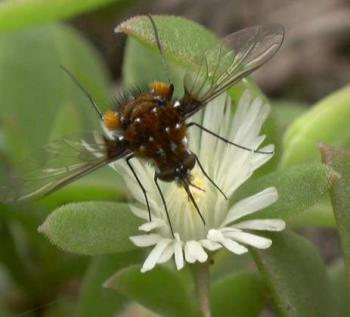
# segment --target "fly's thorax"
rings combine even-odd
[[[129,144],[130,148],[136,156],[152,160],[157,166],[166,162],[171,164],[179,158],[176,157],[182,157],[182,153],[186,151],[188,147],[186,133],[186,125],[182,122],[182,118],[171,102],[160,102],[158,97],[143,96],[143,98],[135,99],[132,105],[126,105],[123,115],[127,123],[123,131],[123,135]]]

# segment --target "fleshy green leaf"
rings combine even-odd
[[[259,268],[268,284],[272,294],[278,316],[289,317],[328,317],[335,316],[334,299],[330,282],[323,262],[320,256],[311,243],[299,236],[291,232],[286,232],[268,235],[273,241],[272,246],[267,250],[259,251],[251,250]]]
[[[325,145],[320,146],[323,162],[329,165],[339,176],[334,183],[330,190],[330,194],[337,226],[339,234],[346,267],[348,283],[350,287],[350,212],[349,214],[350,206],[350,151]]]
[[[278,165],[282,155],[282,137],[285,131],[292,121],[296,119],[306,109],[298,104],[286,101],[277,101],[272,103],[271,108],[270,114],[267,119],[263,127],[262,131],[267,137],[264,143],[267,144],[275,144],[275,152],[273,158],[256,171],[255,175],[263,175],[276,169]]]
[[[333,262],[329,270],[329,274],[332,285],[333,286],[334,294],[336,294],[335,298],[337,310],[337,316],[339,317],[350,316],[350,297],[349,286],[348,288],[344,263],[342,259],[338,259],[334,264]]]
[[[331,228],[335,228],[336,226],[335,220],[332,207],[328,195],[326,195],[323,199],[306,210],[302,213],[294,216],[290,218],[288,222],[290,226],[297,227],[308,227]]]
[[[106,5],[113,2],[117,2],[117,0],[52,0],[48,1],[44,0],[3,0],[0,4],[0,31],[7,31],[38,24],[65,18],[69,18],[81,13]]]
[[[217,43],[217,39],[214,34],[200,25],[194,22],[181,17],[171,16],[153,16],[158,29],[165,55],[180,65],[187,66],[191,66],[195,61],[196,57],[200,56],[207,49],[212,47]],[[123,32],[135,38],[142,43],[155,49],[157,48],[154,32],[150,21],[147,16],[137,16],[127,20],[119,25],[116,29],[117,32]]]
[[[93,259],[84,278],[81,288],[77,312],[76,317],[108,317],[113,316],[122,309],[127,301],[125,297],[111,290],[102,287],[103,282],[112,274],[116,271],[122,268],[135,263],[141,262],[142,258],[142,253],[138,250],[131,252],[100,256]]]
[[[332,94],[318,103],[307,112],[301,116],[291,125],[286,133],[284,143],[284,155],[282,161],[282,166],[288,166],[310,160],[316,160],[320,158],[317,148],[318,143],[328,143],[341,145],[348,142],[350,138],[348,117],[350,117],[350,86],[347,86],[342,89]]]
[[[258,317],[264,305],[266,299],[265,292],[265,286],[257,274],[250,272],[240,272],[226,277],[213,285],[211,293],[212,294],[211,299],[213,315],[215,317],[228,317],[235,316],[254,317]]]
[[[125,191],[125,185],[122,189],[121,179],[117,173],[110,173],[109,167],[105,167],[105,168],[81,179],[63,188],[56,192],[42,198],[38,203],[42,206],[51,210],[67,203],[79,201],[79,202],[86,201],[110,201],[127,202],[127,195]]]
[[[274,119],[276,123],[278,128],[279,136],[280,137],[284,134],[287,128],[299,117],[307,110],[307,105],[302,104],[286,100],[278,100],[272,102],[272,108],[271,115]]]
[[[5,128],[3,132],[6,143],[6,149],[14,157],[26,156],[37,148],[43,146],[51,139],[85,130],[98,125],[99,120],[90,105],[86,97],[65,73],[59,68],[62,64],[78,77],[99,102],[103,104],[108,95],[107,75],[102,63],[93,47],[71,28],[58,25],[46,26],[18,32],[13,32],[0,34],[0,69],[0,102],[1,118]]]
[[[131,266],[118,272],[105,283],[105,287],[111,288],[127,296],[153,311],[164,316],[174,317],[183,316],[189,317],[196,316],[197,312],[193,306],[194,299],[190,297],[186,284],[181,279],[178,273],[174,272],[162,267],[159,267],[147,273],[140,273],[140,266]]]
[[[127,204],[107,202],[87,202],[83,203],[73,203],[65,205],[57,209],[51,214],[48,217],[38,230],[46,235],[53,244],[66,251],[86,255],[96,255],[100,254],[124,252],[135,249],[135,246],[130,242],[129,237],[136,234],[138,226],[141,222],[131,212]]]
[[[276,218],[287,219],[297,214],[310,207],[320,200],[327,192],[333,180],[334,176],[332,171],[322,164],[303,164],[284,170],[279,170],[247,183],[240,188],[236,193],[235,200],[242,199],[258,192],[268,187],[272,186],[277,188],[279,198],[276,202],[265,210],[259,213],[259,217],[266,218]]]

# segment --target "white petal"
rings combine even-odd
[[[256,230],[277,231],[281,231],[285,229],[286,225],[286,224],[283,220],[277,219],[260,219],[256,220],[249,220],[238,223],[233,225],[234,228],[245,229]]]
[[[158,263],[164,263],[170,260],[174,253],[174,244],[172,243],[170,243],[165,249],[161,255],[158,260]]]
[[[176,240],[174,242],[174,251],[175,263],[178,270],[181,270],[184,266],[184,258],[182,246],[182,242],[181,241],[178,233],[175,233],[175,238]]]
[[[185,257],[187,262],[192,263],[198,261],[202,263],[206,261],[208,259],[208,255],[207,254],[204,250],[200,243],[194,240],[192,240],[185,243]]]
[[[138,228],[139,230],[147,232],[151,231],[157,228],[159,228],[165,225],[165,223],[162,219],[156,218],[149,222],[145,223]]]
[[[273,187],[270,187],[254,195],[240,201],[233,206],[228,213],[227,217],[221,225],[221,227],[228,225],[236,220],[260,210],[263,209],[272,204],[277,200],[278,196],[277,190]]]
[[[160,240],[164,239],[161,235],[157,234],[147,234],[145,235],[133,236],[129,238],[136,246],[141,247],[146,247],[151,246],[157,244]]]
[[[223,242],[225,238],[223,234],[219,230],[215,229],[211,229],[208,231],[207,238],[210,240],[215,242],[219,242],[219,243]]]
[[[273,154],[263,154],[255,153],[255,154],[252,159],[251,164],[252,162],[252,168],[255,170],[266,163],[266,162],[272,158]],[[274,152],[274,145],[271,145],[271,144],[259,149],[259,151],[270,152]]]
[[[214,241],[212,241],[208,239],[202,239],[204,240],[200,240],[200,244],[205,248],[210,251],[215,251],[221,248],[223,248],[221,247],[223,246],[218,243]]]
[[[225,234],[225,236],[235,240],[242,243],[255,247],[259,249],[265,249],[270,247],[272,243],[273,242],[269,239],[252,234],[244,232],[230,232]]]
[[[149,219],[148,211],[146,209],[137,207],[133,204],[129,204],[129,206],[133,214],[138,217],[142,219],[147,220]]]
[[[161,239],[157,244],[152,250],[149,254],[144,263],[141,269],[142,274],[143,273],[153,269],[158,262],[163,252],[172,240],[168,239]]]
[[[233,253],[240,255],[245,253],[249,250],[235,241],[226,238],[223,242],[223,246]]]
[[[230,239],[226,238],[222,232],[218,230],[214,229],[210,229],[208,233],[207,238],[212,241],[220,243],[226,248],[230,251],[236,254],[241,254],[245,253],[249,250],[248,249],[236,242]]]

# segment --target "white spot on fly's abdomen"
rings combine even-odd
[[[181,124],[179,123],[178,122],[175,126],[175,129],[180,129],[181,128]]]
[[[182,144],[185,145],[189,144],[188,143],[187,137],[184,137],[182,140]]]
[[[155,141],[153,137],[151,136],[148,138],[149,142],[154,142]]]
[[[180,107],[181,105],[181,104],[178,100],[174,102],[173,107],[176,108]]]
[[[165,129],[166,133],[169,133],[170,131],[170,127],[167,126]]]
[[[142,120],[138,117],[134,120],[136,123],[140,123],[141,121]]]
[[[157,107],[153,107],[151,110],[151,112],[156,113],[157,111]]]

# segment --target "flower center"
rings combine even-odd
[[[197,171],[193,171],[191,177],[191,182],[189,188],[193,198],[201,210],[201,207],[203,200],[208,193],[207,190],[207,180]],[[186,212],[191,211],[191,215],[192,214],[197,217],[197,211],[195,207],[190,198],[183,187],[178,187],[178,194],[179,200],[183,202],[183,210]]]
[[[192,194],[194,198],[197,203],[200,203],[206,193],[207,185],[206,179],[197,173],[194,173],[192,178],[191,183],[190,189]]]

